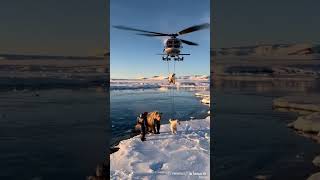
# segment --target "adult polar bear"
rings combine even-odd
[[[159,134],[160,132],[160,124],[162,113],[157,111],[152,111],[154,112],[149,112],[147,115],[147,132],[151,132],[155,134]],[[135,127],[135,131],[141,131],[141,124],[137,122],[136,126]]]
[[[154,112],[149,112],[147,116],[147,131],[149,132],[153,132],[155,134],[159,134],[160,132],[160,124],[162,113],[157,111],[152,111]]]

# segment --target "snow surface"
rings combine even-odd
[[[110,179],[151,179],[168,180],[172,179],[176,180],[199,179],[210,179],[210,116],[205,119],[202,119],[183,121],[178,126],[178,134],[176,135],[171,134],[169,125],[167,124],[161,125],[160,134],[148,134],[146,137],[147,141],[142,142],[139,135],[134,137],[120,142],[118,146],[120,149],[116,152],[110,155]]]

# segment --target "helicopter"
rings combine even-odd
[[[165,42],[165,47],[164,45],[163,53],[156,55],[162,55],[162,60],[165,61],[171,61],[171,57],[172,58],[176,61],[184,61],[183,56],[186,55],[191,55],[189,54],[185,54],[181,53],[181,48],[183,48],[182,43],[189,45],[196,46],[199,44],[193,42],[178,38],[177,39],[178,36],[205,29],[210,27],[210,23],[202,23],[204,24],[196,25],[192,26],[184,29],[176,33],[172,33],[170,34],[166,33],[162,33],[150,31],[143,30],[124,26],[119,25],[117,26],[112,26],[115,28],[125,30],[140,32],[136,35],[141,35],[151,37],[158,37],[165,36],[169,37]]]

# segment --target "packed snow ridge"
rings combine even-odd
[[[118,146],[120,149],[116,152],[110,155],[110,179],[151,179],[168,180],[173,179],[177,180],[196,179],[210,179],[210,117],[209,118],[186,121],[182,121],[180,126],[178,124],[178,134],[172,134],[168,124],[161,125],[160,134],[148,134],[146,137],[146,141],[142,142],[138,136],[120,142]]]

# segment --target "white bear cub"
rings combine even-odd
[[[180,126],[180,124],[179,120],[175,119],[169,119],[170,127],[172,134],[177,134],[177,124],[179,124]]]

